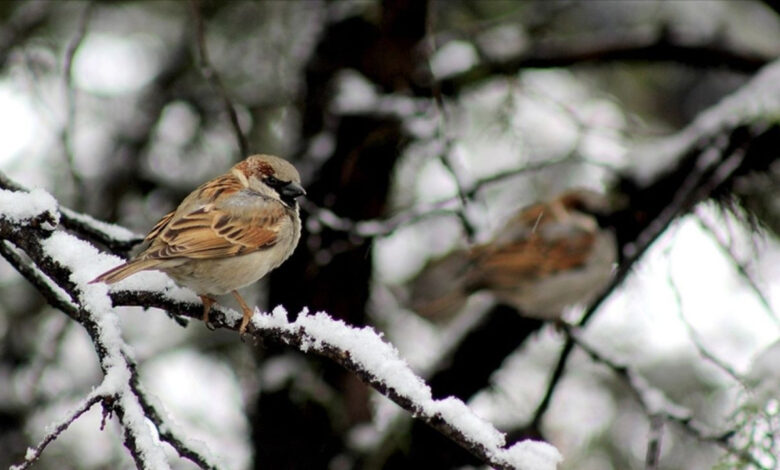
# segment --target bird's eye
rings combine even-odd
[[[273,187],[274,187],[280,184],[281,183],[280,180],[279,180],[273,176],[268,176],[265,181],[266,181],[267,184]]]

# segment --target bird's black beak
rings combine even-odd
[[[306,195],[306,192],[302,186],[298,183],[295,182],[291,182],[278,189],[284,199],[294,199],[300,196]]]

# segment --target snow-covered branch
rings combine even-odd
[[[28,448],[23,462],[18,465],[12,466],[10,470],[25,470],[35,463],[49,444],[58,438],[60,434],[66,430],[73,422],[90,409],[97,403],[105,399],[106,397],[94,393],[84,400],[69,414],[49,430],[39,444],[33,448]]]
[[[508,447],[504,435],[474,413],[461,401],[453,397],[437,400],[432,398],[430,388],[409,367],[399,356],[397,350],[386,342],[370,327],[353,328],[321,312],[310,316],[305,310],[292,322],[287,319],[287,312],[281,307],[277,307],[271,314],[262,314],[257,311],[249,328],[250,334],[266,338],[270,337],[305,352],[311,352],[331,359],[359,376],[362,380],[412,414],[454,441],[492,467],[504,469],[554,468],[562,456],[547,443],[524,441]]]
[[[154,400],[142,389],[128,345],[123,341],[113,307],[120,305],[138,305],[163,308],[174,314],[199,318],[202,310],[193,293],[177,287],[161,273],[144,273],[122,282],[111,288],[102,284],[88,284],[93,277],[107,267],[117,263],[116,257],[101,253],[89,243],[57,228],[61,215],[55,200],[44,191],[36,190],[31,192],[0,190],[3,211],[0,215],[0,237],[4,238],[2,255],[38,288],[50,302],[80,323],[88,331],[100,360],[105,379],[76,410],[88,409],[100,397],[109,411],[118,417],[124,433],[124,441],[138,468],[169,468],[157,438],[172,445],[182,456],[191,460],[202,468],[218,468],[207,451],[198,450],[180,433],[176,433],[154,404]],[[353,328],[320,312],[314,315],[302,312],[295,321],[289,321],[283,307],[277,307],[272,313],[264,314],[257,311],[248,329],[249,334],[258,339],[274,340],[305,352],[329,358],[354,373],[366,383],[491,466],[502,469],[554,469],[562,458],[557,450],[547,443],[525,441],[507,447],[504,435],[478,416],[462,401],[452,397],[439,400],[433,398],[430,389],[399,356],[397,350],[386,342],[371,328]],[[216,308],[210,316],[215,327],[237,329],[242,315],[228,309]],[[83,412],[71,414],[63,423],[71,423]],[[153,435],[145,421],[154,423],[158,433]],[[92,230],[100,231],[101,225],[89,224]],[[20,255],[17,251],[23,251],[30,262]]]
[[[182,455],[204,468],[213,469],[218,467],[206,453],[184,444],[185,440],[172,432],[170,424],[164,421],[140,386],[128,346],[121,337],[117,318],[105,287],[87,284],[93,274],[81,267],[92,264],[86,260],[96,261],[98,267],[116,258],[102,255],[88,243],[56,228],[61,216],[55,200],[44,191],[36,190],[31,192],[0,190],[0,237],[4,239],[0,248],[0,254],[39,290],[51,305],[61,310],[82,325],[90,336],[99,358],[104,380],[77,407],[52,430],[36,448],[30,450],[20,468],[25,468],[39,457],[42,450],[76,419],[98,401],[103,402],[105,413],[117,415],[124,435],[124,441],[138,469],[163,469],[170,468],[158,439],[169,443]],[[156,425],[158,432],[154,434],[147,424],[147,419]]]

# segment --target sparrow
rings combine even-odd
[[[411,308],[422,316],[435,320],[447,319],[459,311],[471,294],[480,291],[488,291],[499,301],[517,308],[523,315],[544,320],[558,320],[568,305],[589,303],[609,283],[617,257],[617,242],[611,230],[598,224],[609,214],[609,203],[603,195],[589,190],[578,189],[569,191],[550,201],[536,204],[522,209],[509,219],[490,242],[454,251],[428,263],[414,280],[411,287]]]
[[[243,335],[253,313],[236,290],[255,282],[280,265],[292,254],[300,239],[301,223],[296,198],[307,194],[301,185],[298,171],[288,162],[278,157],[267,155],[253,155],[232,167],[230,171],[201,185],[186,197],[175,210],[167,214],[156,224],[145,238],[146,248],[125,263],[98,276],[91,283],[103,282],[110,285],[140,271],[157,270],[164,272],[178,284],[196,291],[203,303],[203,320],[208,325],[210,308],[216,301],[213,296],[233,293],[244,314],[238,331]]]

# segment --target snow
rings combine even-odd
[[[459,429],[467,430],[466,435],[472,441],[491,447],[503,447],[505,444],[505,436],[486,421],[472,412],[470,408],[459,399],[453,397],[449,397],[441,400],[436,400],[427,407],[441,415],[444,419],[455,427]]]
[[[478,55],[474,47],[471,43],[466,41],[455,40],[449,42],[434,53],[430,60],[430,67],[434,76],[440,79],[468,70],[479,62]]]
[[[633,153],[632,159],[637,162],[645,162],[649,164],[644,168],[638,167],[638,177],[648,181],[656,173],[668,167],[670,162],[685,153],[686,149],[693,147],[701,138],[717,134],[720,129],[735,127],[742,124],[748,124],[754,121],[765,122],[768,118],[780,116],[780,60],[776,60],[762,69],[751,81],[736,92],[724,98],[721,102],[702,113],[685,129],[671,137],[659,140],[654,140],[643,146]],[[715,141],[714,148],[723,147]]]
[[[463,434],[468,441],[483,446],[494,459],[519,469],[536,470],[555,469],[563,457],[550,444],[527,441],[520,442],[507,449],[503,447],[505,443],[505,436],[486,421],[477,415],[459,399],[450,397],[439,400],[433,399],[428,385],[412,371],[393,346],[383,340],[381,336],[370,327],[354,328],[320,311],[311,316],[305,308],[294,322],[287,321],[287,311],[281,306],[277,306],[269,315],[256,310],[251,323],[260,330],[275,330],[302,337],[302,351],[335,351],[342,352],[361,369],[369,374],[374,380],[404,399],[411,401],[417,415],[427,419],[440,418]]]
[[[512,463],[517,468],[538,470],[552,468],[556,468],[557,464],[562,461],[562,457],[556,448],[548,443],[542,441],[526,440],[517,443],[503,452],[503,458]]]
[[[121,226],[104,222],[85,214],[79,213],[63,207],[60,210],[62,214],[69,218],[77,221],[107,235],[113,239],[118,241],[129,242],[143,237]]]
[[[27,219],[31,219],[45,213],[49,213],[55,222],[59,223],[58,203],[49,193],[42,189],[34,189],[29,192],[4,190],[0,188],[0,215],[8,219],[13,222],[23,224]]]

